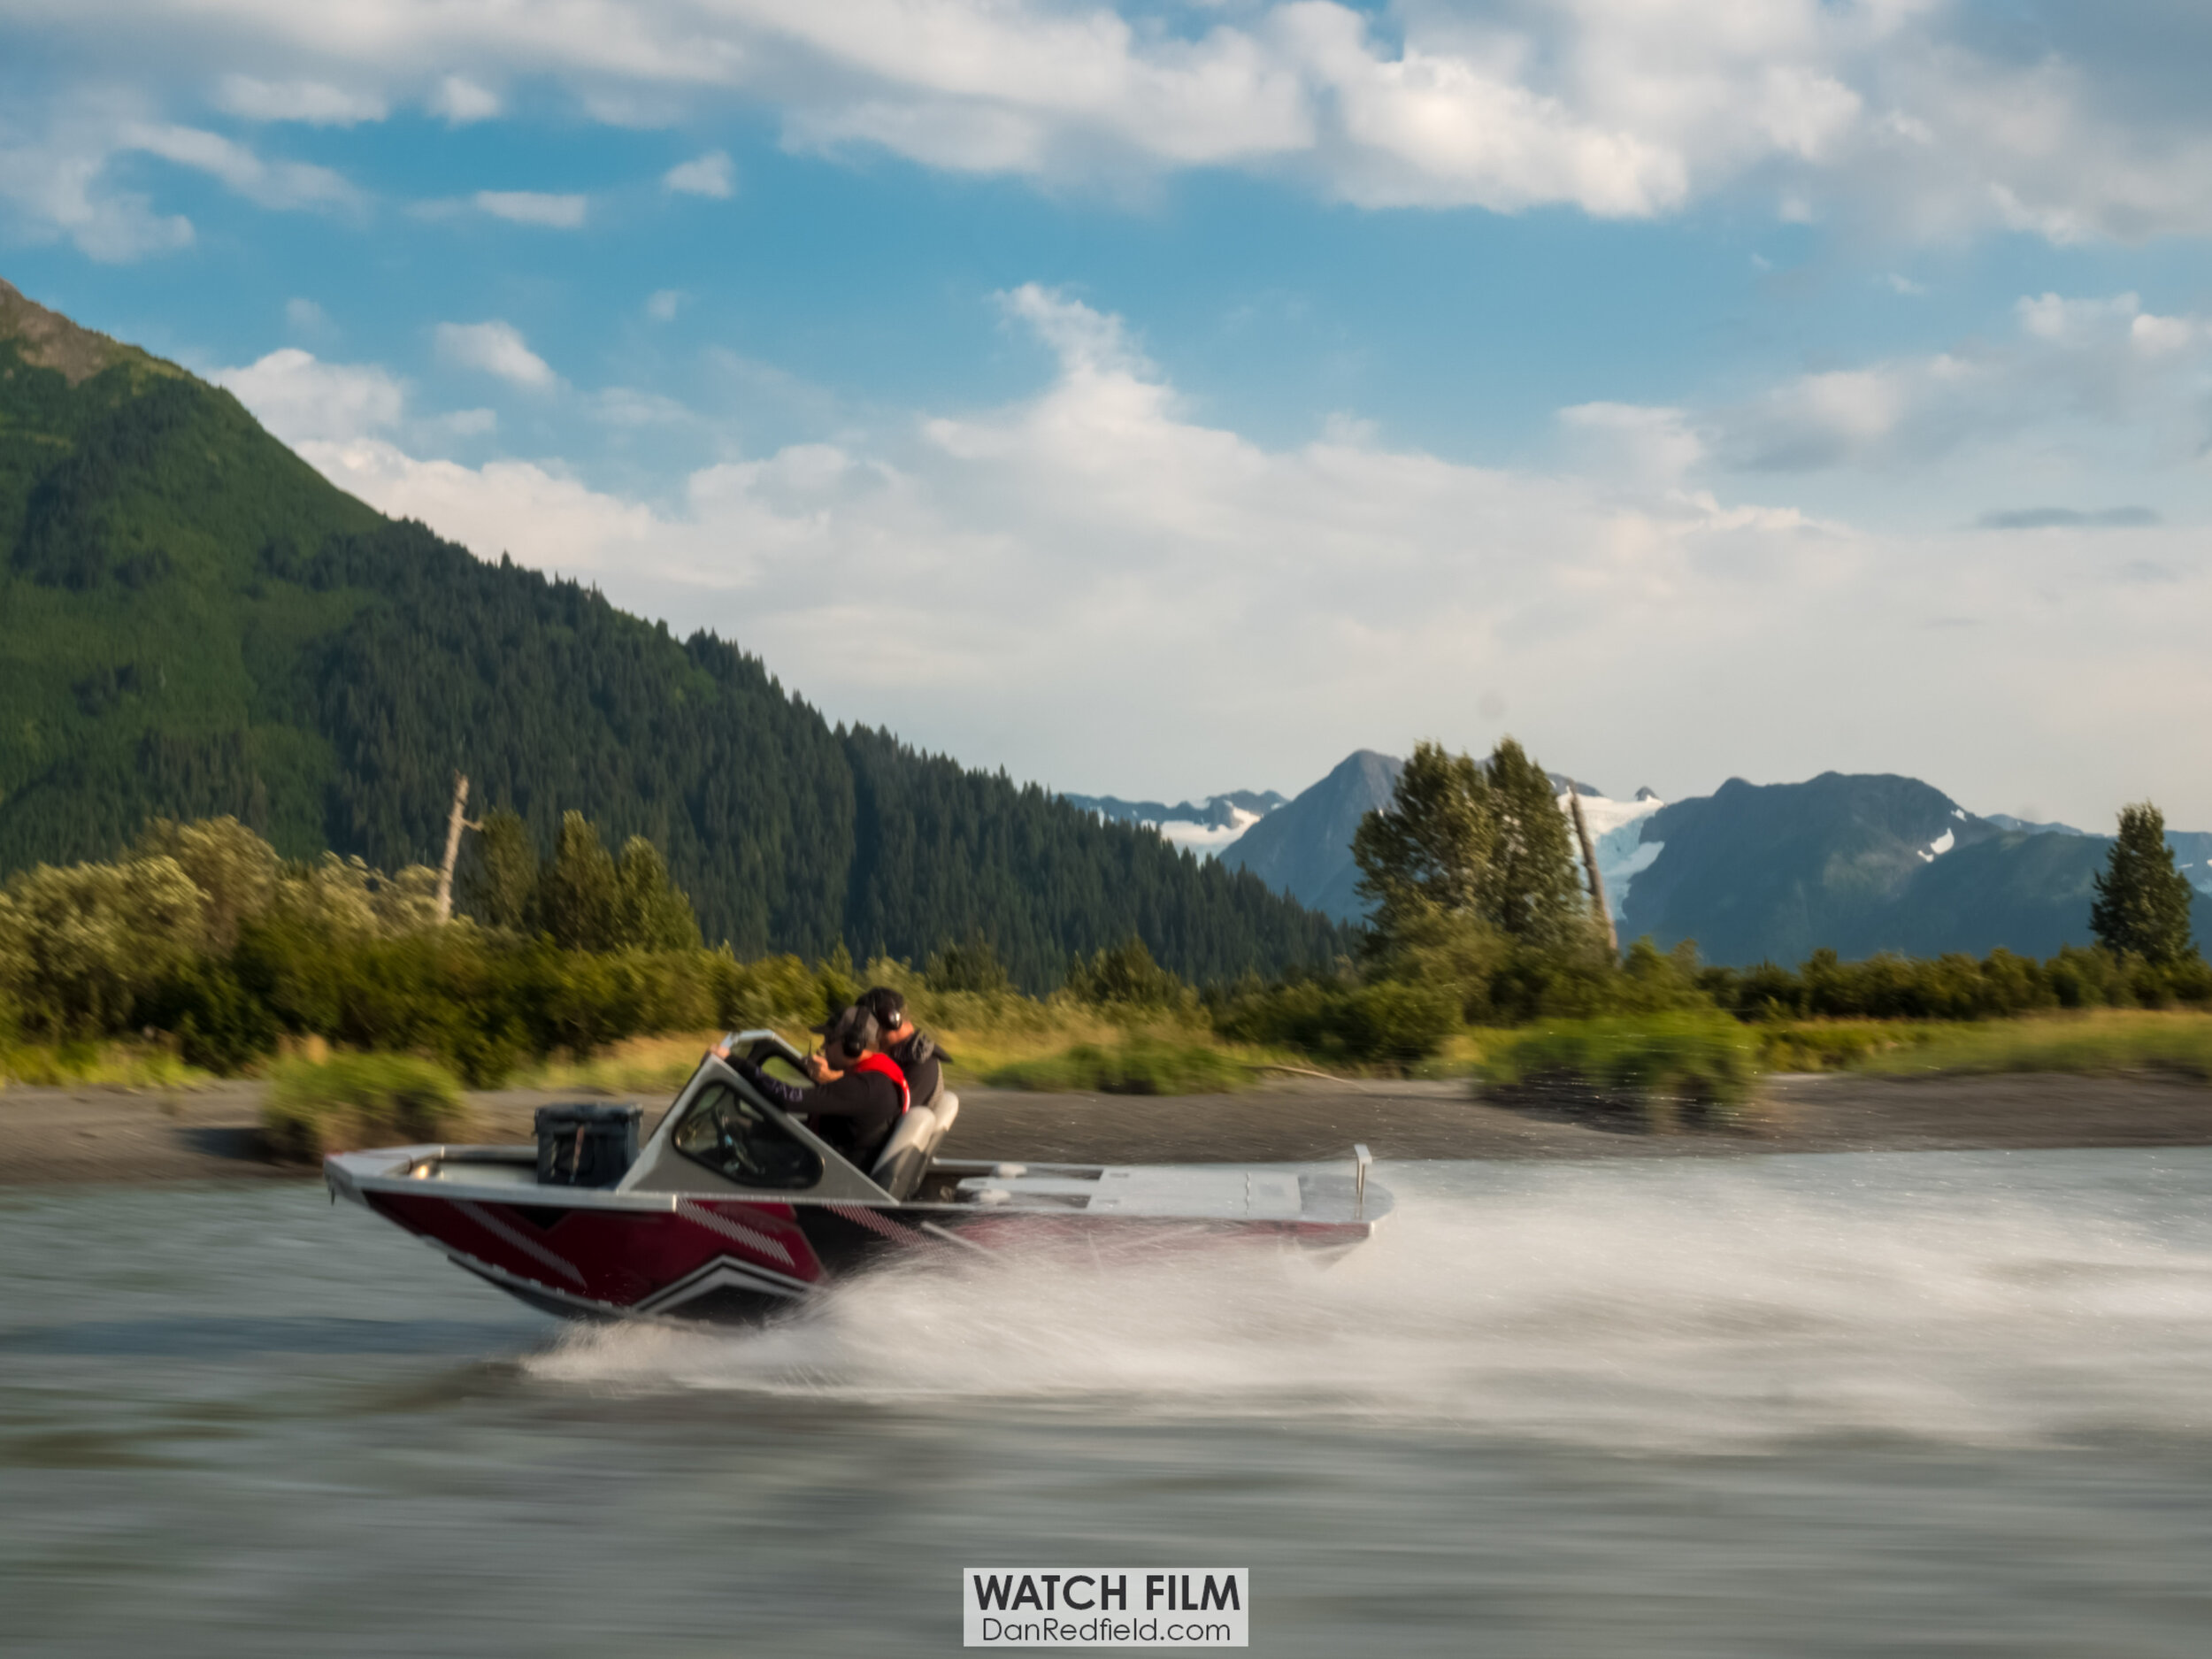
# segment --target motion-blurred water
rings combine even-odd
[[[854,1282],[787,1325],[733,1333],[562,1328],[509,1303],[395,1230],[311,1188],[19,1192],[0,1201],[0,1640],[12,1653],[906,1654],[958,1647],[957,1569],[966,1562],[1175,1562],[1253,1568],[1255,1649],[1272,1653],[2200,1655],[2212,1639],[2212,1151],[1829,1156],[1578,1165],[1424,1165],[1387,1171],[1400,1210],[1371,1246],[1327,1271],[1262,1255],[956,1261]]]

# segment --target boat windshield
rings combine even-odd
[[[817,1185],[825,1171],[821,1156],[761,1109],[725,1083],[708,1084],[674,1131],[672,1142],[679,1152],[733,1183],[750,1187],[787,1191],[806,1190]]]

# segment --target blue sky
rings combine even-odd
[[[1837,769],[1915,772],[1977,808],[2098,820],[2149,794],[2179,822],[2212,825],[2212,785],[2177,736],[2212,711],[2203,532],[2212,422],[2212,117],[2183,65],[2212,62],[2212,14],[2162,0],[2099,7],[1906,0],[1614,0],[1368,8],[1240,0],[1184,8],[930,0],[512,2],[0,0],[0,273],[40,300],[216,377],[342,486],[477,548],[594,580],[621,604],[737,638],[828,713],[1064,788],[1156,796],[1305,785],[1352,747],[1486,746],[1505,731],[1605,787],[1679,794]]]

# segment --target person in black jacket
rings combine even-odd
[[[809,1128],[864,1172],[870,1169],[908,1108],[911,1096],[897,1065],[882,1056],[880,1033],[873,1016],[856,1007],[848,1009],[828,1025],[823,1051],[827,1079],[810,1088],[771,1078],[748,1056],[732,1055],[720,1044],[712,1051],[774,1104],[803,1118]]]
[[[864,992],[855,1006],[872,1015],[880,1032],[882,1050],[898,1067],[906,1079],[913,1104],[933,1106],[942,1094],[941,1054],[932,1038],[918,1032],[909,1018],[904,995],[891,987],[879,986]]]

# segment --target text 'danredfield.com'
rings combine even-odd
[[[1248,1647],[1249,1572],[1248,1568],[1043,1567],[964,1567],[962,1576],[964,1646],[992,1647]]]

